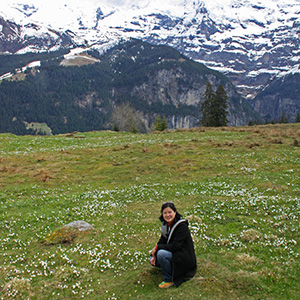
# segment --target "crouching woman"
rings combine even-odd
[[[151,265],[162,268],[163,281],[159,285],[160,288],[166,288],[173,285],[177,287],[182,283],[192,278],[195,274],[197,266],[193,241],[188,226],[188,221],[182,218],[182,217],[177,211],[173,202],[165,202],[161,208],[161,216],[158,218],[162,221],[161,232],[161,236],[156,246],[152,250],[150,260]]]

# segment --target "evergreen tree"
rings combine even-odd
[[[157,131],[161,131],[161,127],[162,121],[160,116],[159,114],[156,118],[154,125],[154,130]]]
[[[228,122],[227,117],[227,101],[228,99],[227,94],[223,86],[220,84],[215,94],[210,83],[207,81],[206,89],[204,97],[204,101],[201,107],[202,118],[200,122],[201,126],[211,126],[213,127],[226,126]]]
[[[213,112],[214,118],[214,126],[220,127],[221,126],[227,126],[228,121],[227,116],[227,110],[228,106],[227,105],[227,101],[228,99],[227,94],[223,86],[220,84],[217,90],[215,95]]]
[[[158,115],[155,121],[154,126],[154,130],[157,131],[163,131],[168,128],[167,123],[166,117],[164,115],[162,120],[160,116],[161,115]]]
[[[300,113],[297,113],[296,122],[299,123],[300,121]]]
[[[165,116],[163,116],[162,125],[162,131],[166,130],[167,129],[168,129],[167,121]]]
[[[204,101],[202,104],[201,108],[202,118],[200,122],[201,125],[204,126],[212,126],[211,117],[211,105],[213,101],[214,94],[211,83],[209,82],[207,82],[206,88],[204,96]]]

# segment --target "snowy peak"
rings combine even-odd
[[[204,15],[208,14],[211,19],[218,25],[225,25],[225,28],[231,27],[231,29],[238,30],[244,34],[242,35],[257,33],[259,29],[270,29],[277,28],[279,24],[292,22],[294,18],[298,18],[300,4],[297,0],[282,1],[264,0],[266,1],[248,0],[242,0],[188,1],[166,1],[162,2],[157,0],[149,1],[121,1],[122,5],[116,5],[117,1],[96,1],[88,0],[84,1],[56,0],[42,2],[38,0],[30,0],[28,1],[20,0],[16,2],[9,0],[2,0],[2,4],[0,9],[0,13],[9,18],[13,18],[15,22],[22,23],[27,21],[52,26],[59,30],[65,30],[68,26],[70,30],[77,30],[81,28],[96,28],[103,31],[111,26],[118,27],[129,27],[134,29],[131,22],[135,19],[141,20],[145,17],[152,15],[167,15],[171,20],[183,19],[188,23],[198,21],[202,21]]]
[[[98,1],[88,0],[84,1],[58,0],[42,2],[38,0],[20,0],[16,2],[9,0],[2,0],[0,15],[16,23],[24,26],[28,23],[32,23],[45,26],[60,31],[70,30],[74,32],[80,37],[94,42],[98,39],[120,37],[129,37],[142,38],[157,34],[163,37],[184,34],[201,35],[204,25],[215,28],[209,35],[210,40],[218,41],[235,36],[244,37],[251,35],[260,35],[264,32],[277,29],[281,26],[292,26],[295,21],[299,20],[300,2],[295,0],[284,1],[266,0],[262,1],[254,0],[245,0],[183,1],[179,0],[173,1],[167,0],[162,3],[157,0],[149,1],[145,0],[137,1]]]
[[[36,52],[61,49],[59,48],[72,47],[74,44],[74,34],[68,30],[64,32],[60,32],[53,29],[32,23],[28,23],[23,26],[10,21],[4,19],[0,17],[0,53],[17,53]]]

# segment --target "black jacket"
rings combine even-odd
[[[162,234],[157,244],[158,246],[157,251],[163,249],[172,252],[173,256],[173,281],[175,286],[178,287],[182,283],[192,278],[195,274],[197,266],[196,259],[193,242],[188,226],[188,221],[181,219],[176,222],[172,227],[169,233],[170,234],[166,234],[166,229],[167,224],[163,221],[162,228]]]

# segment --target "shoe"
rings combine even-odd
[[[164,281],[162,282],[158,285],[160,289],[161,288],[167,288],[173,285],[175,283],[171,282],[166,282]]]

